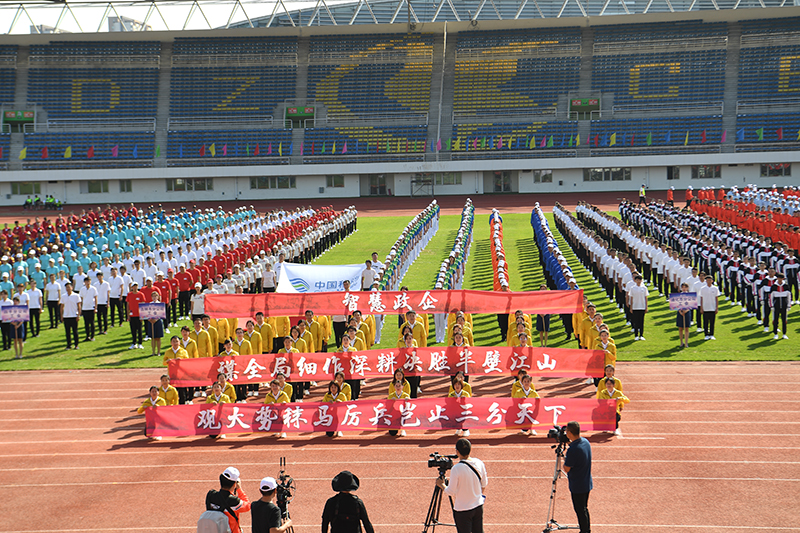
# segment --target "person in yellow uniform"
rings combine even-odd
[[[275,379],[278,380],[280,386],[282,391],[286,393],[289,398],[291,403],[294,394],[293,387],[291,384],[286,381],[286,376],[281,372],[275,373]]]
[[[276,378],[270,382],[270,391],[265,395],[264,404],[278,404],[289,403],[290,401],[289,395],[283,390],[280,380]],[[274,434],[278,438],[286,438],[286,433],[284,432]]]
[[[511,397],[514,398],[514,394],[519,390],[521,390],[522,386],[521,382],[523,377],[527,375],[527,371],[524,369],[518,369],[517,374],[515,380],[512,385],[511,392]]]
[[[352,393],[352,389],[349,383],[348,384],[345,380],[344,372],[338,371],[335,374],[334,380],[336,381],[340,388],[340,392],[345,396],[347,402],[353,400]]]
[[[285,354],[300,353],[299,349],[295,347],[290,336],[286,336],[282,338],[284,347],[277,352],[280,354]],[[292,388],[292,394],[290,394],[291,403],[298,400],[302,400],[304,393],[304,387],[302,381],[294,385],[290,385]]]
[[[365,341],[359,336],[357,329],[353,326],[348,326],[345,336],[349,337],[350,341],[349,343],[350,347],[354,349],[354,351],[363,351],[367,349]],[[344,335],[343,337],[343,347],[344,345]]]
[[[603,316],[601,313],[593,313],[591,321],[588,317],[582,324],[581,337],[581,342],[586,344],[585,345],[584,349],[592,349],[599,335],[599,330],[597,326],[598,323],[602,324]]]
[[[619,379],[615,377],[615,369],[614,365],[608,364],[604,370],[605,374],[604,378],[602,378],[600,383],[598,384],[598,388],[596,394],[596,398],[600,399],[601,394],[606,388],[605,382],[608,380],[614,381],[614,386],[615,390],[623,391],[623,387],[622,383]]]
[[[225,340],[233,337],[233,333],[230,329],[230,323],[225,319],[220,319],[216,320],[216,324],[213,324],[209,317],[209,327],[214,327],[217,332],[217,342],[221,351],[223,345]]]
[[[596,336],[591,335],[590,331],[594,325],[594,318],[596,311],[594,304],[589,303],[586,308],[587,315],[580,324],[580,334],[579,336],[581,349],[589,349],[592,345],[593,347]]]
[[[258,312],[255,317],[256,319],[254,330],[260,334],[262,343],[262,353],[273,353],[273,348],[277,353],[277,349],[282,348],[282,343],[278,346],[274,345],[275,336],[273,328],[271,324],[264,320],[264,315],[262,312]]]
[[[179,344],[180,347],[184,349],[187,353],[187,358],[198,358],[199,354],[198,347],[196,341],[192,339],[190,335],[192,330],[187,326],[183,326],[181,329],[181,338]]]
[[[306,310],[305,315],[305,325],[306,331],[310,334],[314,341],[314,352],[322,352],[322,348],[324,331],[322,326],[319,321],[315,318],[312,310]]]
[[[418,320],[417,314],[413,311],[408,311],[406,314],[406,322],[403,323],[400,329],[401,332],[407,325],[411,328],[413,337],[419,347],[427,347],[427,336],[421,320]]]
[[[218,380],[212,386],[212,392],[206,399],[206,404],[216,404],[231,403],[235,402],[235,398],[231,399],[228,395],[223,392],[225,389]],[[211,435],[208,437],[213,438],[226,439],[226,434],[221,434],[219,435]],[[230,386],[230,384],[226,384],[226,388]],[[224,374],[220,374],[223,376],[222,379],[224,381]],[[229,390],[233,391],[232,386]]]
[[[401,336],[398,340],[396,347],[398,348],[411,347],[418,347],[415,340],[414,340],[411,328],[409,326],[405,326],[401,332]],[[410,338],[410,341],[407,345],[407,339]]]
[[[532,376],[526,374],[521,377],[520,384],[517,390],[512,392],[512,398],[538,398],[540,397],[536,391],[532,383]],[[523,435],[535,435],[538,433],[533,428],[527,430],[523,429],[520,433]]]
[[[225,373],[221,372],[217,374],[217,381],[214,383],[217,384],[221,387],[221,391],[224,395],[228,397],[229,401],[228,403],[235,403],[237,400],[237,395],[234,387],[231,383],[227,382],[227,377]]]
[[[307,323],[303,320],[299,320],[297,327],[300,333],[300,338],[302,338],[306,345],[306,350],[311,353],[316,352],[317,341],[313,334],[308,327]]]
[[[244,333],[245,338],[247,339],[251,346],[252,355],[268,353],[264,351],[263,339],[259,331],[256,330],[254,321],[249,319],[246,323],[246,329]]]
[[[344,381],[344,376],[342,373],[342,379],[344,383],[337,381],[340,385],[340,389],[346,396],[348,401],[352,400],[356,400],[360,397],[361,385],[361,379],[352,379]],[[342,338],[342,345],[340,351],[343,352],[354,352],[358,351],[354,347],[350,345],[350,336],[345,334]]]
[[[466,380],[466,376],[463,371],[459,370],[452,376],[451,380],[451,384],[448,391],[448,397],[454,390],[452,383],[452,379],[460,382],[463,390],[467,392],[472,397],[472,388],[470,384]]]
[[[457,308],[453,308],[448,315],[447,329],[451,329],[454,324],[458,322],[458,317],[464,317],[466,326],[472,328],[473,323],[471,314],[462,312]]]
[[[473,333],[471,327],[465,320],[463,314],[458,316],[456,324],[452,327],[454,332],[457,326],[461,328],[462,333],[470,344],[470,345],[474,345]]]
[[[622,434],[619,428],[619,423],[621,419],[621,412],[626,404],[630,403],[630,400],[625,396],[621,390],[615,390],[614,381],[608,378],[605,382],[605,388],[597,399],[604,400],[612,399],[616,401],[616,428],[613,435],[622,436]]]
[[[235,336],[232,342],[232,349],[241,356],[245,356],[254,355],[252,347],[250,343],[245,337],[245,333],[243,328],[237,328],[235,331]],[[258,396],[258,383],[242,384],[236,385],[237,397],[242,398],[254,396]]]
[[[513,315],[509,315],[508,322],[508,329],[513,331],[517,322],[521,318],[524,320],[526,328],[528,330],[532,329],[532,320],[529,314],[524,313],[520,310],[517,310]]]
[[[166,405],[179,405],[179,394],[177,389],[170,385],[170,380],[169,375],[165,374],[160,377],[160,386],[158,390],[159,397],[163,398]]]
[[[231,338],[233,337],[237,328],[239,327],[238,322],[238,318],[226,318],[225,321],[227,322],[228,326],[228,333]]]
[[[451,378],[451,382],[452,392],[448,393],[448,397],[453,398],[468,398],[472,395],[463,388],[464,383],[458,379],[457,375],[455,375]],[[463,428],[456,430],[455,435],[460,437],[463,436],[465,437],[470,435],[470,429]]]
[[[144,414],[145,410],[149,407],[161,406],[165,406],[166,404],[165,400],[159,395],[158,388],[159,387],[153,386],[149,388],[149,397],[145,399],[141,406],[137,410],[137,414]],[[149,437],[150,439],[155,440],[161,440],[160,436],[155,437]]]
[[[376,331],[376,323],[374,315],[367,315],[362,317],[362,319],[368,326],[370,330],[371,334],[372,344],[375,345]]]
[[[270,317],[270,323],[273,329],[274,341],[272,342],[278,342],[278,346],[284,345],[280,339],[283,337],[289,336],[292,327],[288,316],[282,316],[280,317]]]
[[[409,395],[410,399],[410,394],[411,388],[407,379],[406,381],[404,370],[399,368],[394,371],[393,377],[388,389],[388,394],[391,394],[394,390],[394,383],[397,381],[401,381],[403,384],[403,392]]]
[[[365,343],[369,349],[374,343],[374,329],[370,327],[369,323],[364,320],[363,314],[360,311],[356,310],[352,314],[352,318],[355,319],[356,323],[355,325],[356,329],[363,332],[364,336]]]
[[[465,339],[463,335],[460,331],[456,331],[454,338],[452,342],[452,346],[459,347],[469,347],[470,345]]]
[[[189,338],[195,342],[197,346],[198,357],[211,357],[216,355],[216,344],[212,344],[212,340],[210,332],[202,327],[202,322],[200,318],[194,320],[194,329],[189,334]]]
[[[223,350],[219,354],[220,357],[232,357],[240,355],[238,352],[233,349],[233,341],[227,337],[223,343]]]
[[[170,347],[165,349],[162,360],[163,366],[168,366],[168,362],[173,359],[185,359],[189,358],[187,351],[181,347],[180,338],[177,336],[172,336],[170,340]]]
[[[327,349],[328,343],[331,337],[332,329],[332,323],[330,317],[326,315],[319,315],[314,317],[319,323],[321,327],[322,331],[322,344],[321,351],[325,352],[329,351]]]
[[[580,336],[582,324],[584,319],[588,317],[587,310],[586,310],[588,303],[588,299],[585,295],[583,298],[583,306],[581,312],[572,314],[572,326],[574,338],[577,340],[580,349],[581,343]]]
[[[324,395],[322,402],[330,403],[343,402],[347,400],[344,394],[340,392],[339,384],[335,381],[331,381],[328,385],[328,392]],[[341,431],[335,432],[326,432],[326,436],[331,437],[335,435],[340,437],[344,435]]]
[[[301,336],[300,330],[297,326],[293,326],[290,330],[290,334],[288,337],[292,345],[298,352],[303,353],[308,353],[309,349],[305,341]]]
[[[599,332],[599,336],[593,347],[594,350],[602,350],[604,353],[604,365],[615,365],[617,358],[617,349],[615,343],[610,340],[609,330],[605,329],[601,329]],[[602,378],[593,378],[592,383],[597,387],[601,379]]]
[[[531,337],[531,333],[529,329],[527,329],[525,322],[521,319],[515,326],[514,333],[507,336],[507,345],[510,347],[515,347],[520,346],[520,338],[521,334],[525,334],[529,340]]]
[[[410,395],[404,391],[404,386],[408,383],[403,380],[395,380],[390,387],[391,392],[389,394],[387,400],[399,400],[410,399]],[[393,436],[406,436],[406,433],[404,429],[400,430],[389,430],[389,434]]]
[[[210,317],[204,314],[202,321],[203,328],[209,335],[212,347],[212,354],[215,354],[221,351],[221,339],[224,338],[220,336],[217,329],[211,325]]]

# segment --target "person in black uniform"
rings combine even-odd
[[[280,508],[275,503],[277,496],[277,484],[275,479],[271,477],[266,477],[261,480],[259,487],[262,497],[251,504],[252,533],[283,533],[293,525],[290,517],[283,521]]]
[[[247,496],[241,488],[239,470],[234,467],[229,467],[219,476],[220,484],[220,490],[210,490],[206,496],[206,510],[223,512],[228,518],[228,522],[232,533],[242,533],[242,531],[239,520],[241,514],[246,512],[250,509],[251,504]]]
[[[374,529],[368,517],[364,502],[353,493],[360,487],[359,479],[349,471],[342,471],[333,478],[331,486],[338,494],[328,499],[325,505],[322,517],[322,532],[327,533],[330,524],[330,533],[360,533],[362,524],[365,533],[374,533]]]

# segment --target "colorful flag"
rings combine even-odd
[[[116,145],[111,148],[112,157],[116,158],[119,154],[119,145]],[[204,155],[204,147],[202,147],[201,150],[201,155]]]
[[[199,151],[199,155],[202,157],[204,157],[206,151],[204,143],[200,148]],[[114,154],[114,148],[112,148],[112,154]],[[115,156],[116,158],[116,155]]]
[[[634,146],[635,138],[635,133],[633,133],[631,139],[630,146]]]
[[[671,140],[671,131],[668,131],[665,136],[665,144],[670,144]]]
[[[43,147],[41,151],[41,159],[47,159],[49,156],[49,152],[48,147]]]
[[[501,150],[503,147],[503,141],[502,136],[500,136],[498,141],[498,145],[497,146],[498,150]]]
[[[72,150],[71,146],[67,146],[64,152],[64,159],[70,159],[72,156]]]
[[[94,157],[94,147],[92,146],[91,145],[87,151],[87,158],[90,159]]]
[[[293,141],[290,142],[289,151],[289,155],[293,155]]]
[[[652,132],[648,132],[646,139],[646,142],[647,146],[651,146],[652,144]]]
[[[547,143],[546,147],[551,148],[553,147],[553,136],[551,135],[548,140]]]
[[[134,147],[132,153],[133,158],[138,158],[138,145],[134,145]]]
[[[359,142],[357,138],[356,140],[355,149],[355,153],[358,154],[360,153],[359,144]]]
[[[300,148],[300,154],[301,156],[304,155],[304,143],[301,143]]]
[[[325,154],[326,150],[326,141],[324,141],[323,144],[321,151],[321,154]]]
[[[597,147],[599,146],[599,134],[596,134],[594,137],[594,146]]]
[[[745,128],[742,128],[736,131],[736,142],[744,142],[745,138]]]
[[[331,154],[336,154],[336,141],[334,141],[332,147]]]
[[[312,141],[312,145],[311,148],[312,152],[311,155],[314,156],[315,154],[315,142]]]
[[[227,144],[224,144],[222,148],[222,154],[223,156],[227,156]]]
[[[562,134],[562,139],[560,144],[560,148],[564,148],[565,146],[565,134]]]
[[[346,154],[348,152],[347,147],[347,143],[345,139],[342,150],[342,154]]]
[[[157,145],[156,148],[155,156],[156,158],[160,157],[160,145]]]
[[[781,127],[776,131],[778,138],[778,140],[783,140],[783,128]]]
[[[437,141],[436,146],[436,150],[437,152],[442,150],[442,141],[440,137]]]
[[[246,155],[249,156],[250,156],[249,142],[248,144],[247,142],[246,147]]]
[[[481,149],[485,149],[486,147],[486,142],[487,140],[485,136],[482,138],[481,145]]]
[[[569,140],[568,143],[568,147],[572,147],[573,145],[573,135],[571,135]]]
[[[446,150],[448,151],[452,151],[452,138],[448,138],[446,142]]]
[[[405,153],[408,153],[409,151],[409,142],[408,138],[406,138],[405,149]]]
[[[515,150],[519,150],[520,141],[520,137],[518,135],[517,138],[515,140],[514,148]]]
[[[576,137],[575,145],[576,147],[580,146],[580,134],[577,134]]]
[[[473,150],[477,150],[477,144],[478,140],[476,136],[473,140]]]
[[[3,156],[3,148],[4,147],[0,146],[0,160],[2,160]]]
[[[271,155],[272,153],[272,146],[271,142],[268,144],[267,155]],[[324,148],[323,151],[324,153]]]
[[[684,146],[687,146],[689,141],[689,131],[687,131],[686,134],[684,142]]]
[[[612,133],[610,137],[610,146],[612,146],[616,145],[616,133]]]
[[[723,130],[721,137],[721,143],[725,143],[726,141],[727,134],[727,130]]]
[[[19,155],[19,160],[25,160],[27,156],[27,147],[23,147]]]
[[[179,157],[182,158],[183,158],[183,149],[182,145],[179,145]],[[92,154],[94,153],[92,149]]]
[[[800,129],[798,129],[797,138],[797,139],[795,140],[800,141]]]
[[[763,127],[756,130],[756,131],[758,138],[759,141],[763,141],[764,128]]]
[[[628,144],[627,139],[627,133],[624,133],[623,136],[623,140],[622,144],[623,146]]]
[[[257,143],[255,148],[254,151],[254,155],[256,156],[260,155],[260,143]]]
[[[282,142],[280,142],[278,148],[278,150],[279,156],[282,156]],[[335,142],[334,144],[334,151],[335,149]]]
[[[706,142],[707,138],[707,134],[705,128],[702,132],[701,137],[701,144],[703,144]]]
[[[212,157],[215,157],[216,153],[215,143],[212,143],[209,148],[209,151]]]
[[[540,146],[542,148],[546,147],[547,143],[547,137],[548,136],[544,135],[541,141]]]

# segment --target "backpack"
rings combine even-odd
[[[333,518],[331,522],[331,532],[358,532],[362,531],[360,521],[360,506],[358,506],[359,498],[353,495],[347,495],[351,497],[356,504],[355,514],[341,513],[340,515],[340,501],[345,495],[340,493],[336,499]]]
[[[197,523],[197,533],[231,533],[228,517],[224,512],[219,511],[208,510],[202,513]]]

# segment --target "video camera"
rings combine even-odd
[[[556,442],[560,445],[568,444],[570,441],[566,433],[567,426],[563,426],[559,427],[554,425],[554,428],[549,430],[547,436],[556,440]]]
[[[279,462],[280,468],[279,478],[276,491],[277,495],[277,505],[279,508],[284,519],[289,517],[288,509],[288,505],[292,500],[296,491],[296,487],[292,477],[285,473],[286,461],[285,457],[281,457]]]
[[[440,476],[444,476],[445,473],[453,467],[453,460],[459,457],[456,455],[446,455],[442,456],[437,451],[429,455],[428,464],[428,468],[438,468]]]

